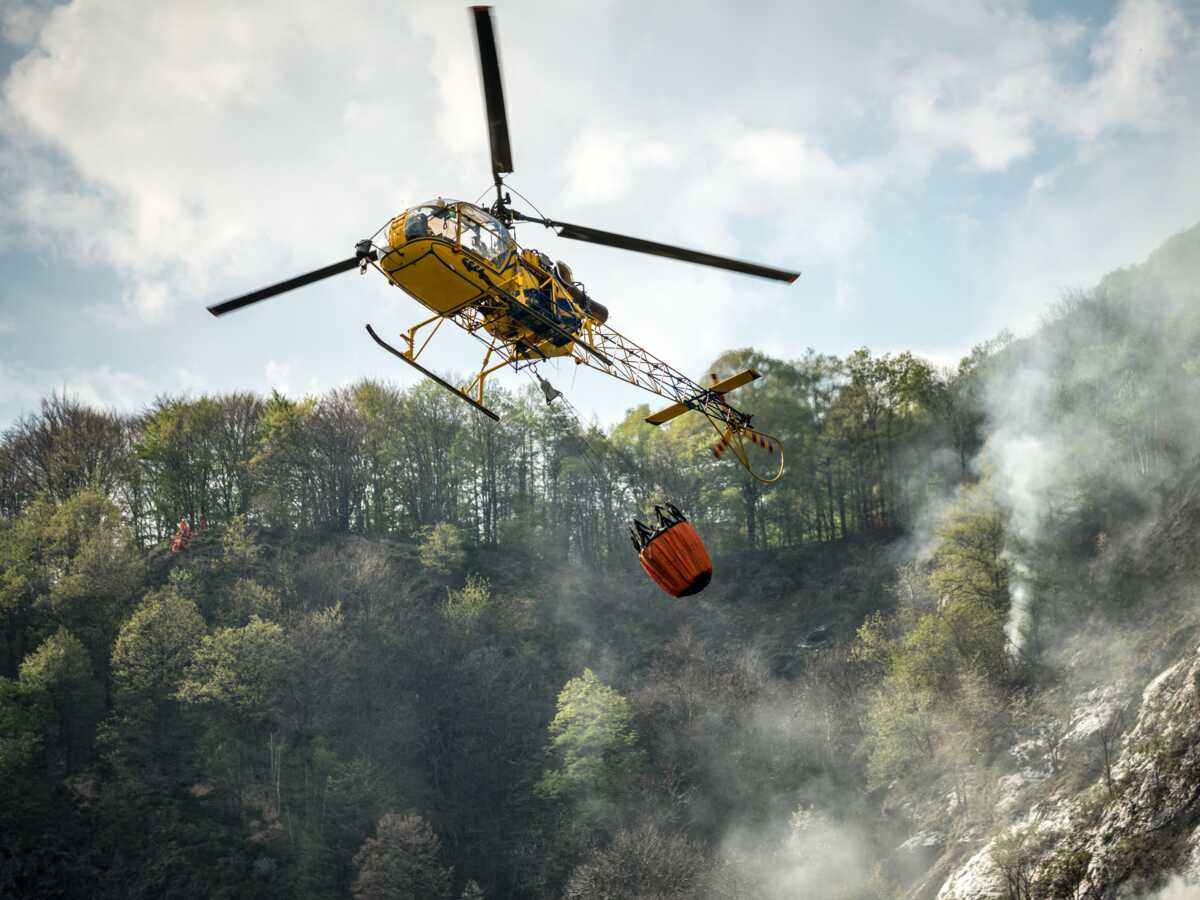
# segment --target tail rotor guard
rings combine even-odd
[[[753,478],[763,484],[773,484],[781,478],[784,470],[784,453],[782,443],[774,436],[757,431],[744,424],[729,423],[722,430],[718,421],[710,418],[710,422],[719,435],[719,439],[712,449],[713,455],[720,460],[726,451],[731,449],[738,461]],[[772,464],[765,472],[757,468],[746,447],[746,440],[771,456]],[[778,466],[773,465],[778,449]]]

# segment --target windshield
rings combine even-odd
[[[412,209],[408,212],[405,225],[405,238],[410,239],[432,236],[453,240],[457,238],[457,208],[453,205],[426,204]]]
[[[464,247],[498,265],[504,260],[508,253],[510,242],[509,233],[505,226],[491,215],[476,207],[465,203],[459,205],[462,221],[462,243]]]
[[[405,237],[409,240],[425,237],[436,237],[454,241],[460,238],[459,226],[461,218],[461,241],[463,247],[499,266],[508,255],[511,239],[507,228],[490,214],[470,204],[447,201],[441,203],[429,203],[409,210],[405,222]]]

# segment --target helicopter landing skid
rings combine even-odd
[[[375,342],[385,350],[409,364],[429,378],[434,381],[494,420],[499,421],[501,417],[459,389],[413,360],[378,336],[370,324],[366,324],[366,330]]]

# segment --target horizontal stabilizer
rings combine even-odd
[[[728,378],[714,383],[708,390],[714,393],[723,394],[758,379],[762,375],[751,369],[747,369]],[[687,412],[691,408],[685,403],[675,403],[649,416],[645,420],[648,424],[660,425]]]
[[[645,419],[647,423],[655,425],[660,425],[687,412],[689,407],[680,403],[675,403],[653,414]]]
[[[711,385],[709,390],[715,393],[723,394],[756,380],[762,376],[752,369],[747,369],[728,378]]]

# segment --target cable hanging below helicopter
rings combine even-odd
[[[728,449],[757,480],[770,484],[783,475],[783,450],[778,440],[751,427],[751,415],[728,404],[725,394],[760,377],[751,369],[703,387],[609,326],[609,309],[591,297],[566,264],[517,243],[513,231],[516,223],[539,224],[563,237],[791,283],[800,273],[515,211],[502,177],[514,171],[491,7],[471,7],[477,37],[496,199],[488,210],[471,203],[440,198],[416,206],[392,218],[372,238],[357,242],[353,257],[209,307],[214,317],[356,268],[362,272],[374,268],[433,314],[402,332],[399,347],[382,339],[369,324],[366,329],[376,343],[491,418],[500,418],[486,404],[485,384],[490,375],[504,368],[519,371],[552,358],[566,358],[664,398],[671,404],[645,419],[657,426],[694,409],[706,417],[719,437],[713,452],[719,459]],[[486,349],[479,369],[466,385],[454,386],[423,366],[419,359],[446,320],[482,341]]]
[[[700,593],[710,583],[713,573],[713,565],[701,537],[679,508],[669,501],[653,507],[658,526],[652,527],[633,517],[628,530],[641,567],[662,590],[677,599]],[[612,480],[602,459],[587,439],[578,410],[547,380],[536,374],[536,382],[549,405],[559,398],[575,421],[583,447],[582,458],[600,484],[611,484]]]

